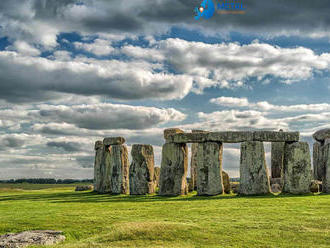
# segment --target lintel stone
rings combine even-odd
[[[114,145],[121,145],[125,143],[125,138],[121,137],[106,137],[108,138],[104,138],[103,143],[105,146]]]

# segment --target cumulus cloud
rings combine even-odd
[[[114,52],[115,50],[110,44],[109,40],[101,39],[95,39],[92,43],[74,42],[74,46],[78,49],[84,50],[88,52],[92,53],[98,56],[103,56],[108,55]]]

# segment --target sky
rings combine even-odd
[[[213,131],[256,130],[271,130],[300,131],[301,140],[313,143],[311,135],[317,130],[330,127],[330,4],[323,0],[308,1],[300,0],[241,0],[246,14],[216,14],[210,19],[194,19],[194,9],[202,2],[195,0],[74,0],[0,0],[0,179],[41,177],[62,178],[93,178],[94,142],[112,136],[124,136],[129,150],[132,144],[153,144],[156,166],[160,165],[164,128],[178,127],[188,132],[194,129]],[[239,176],[239,145],[224,144],[223,168],[233,177]],[[267,160],[269,167],[270,145],[265,144]]]

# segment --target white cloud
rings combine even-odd
[[[115,50],[111,45],[110,41],[108,40],[100,39],[96,39],[92,42],[94,43],[89,43],[75,42],[73,43],[77,50],[78,49],[84,50],[86,51],[94,54],[98,56],[104,56],[109,55],[115,51]]]

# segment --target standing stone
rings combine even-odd
[[[191,179],[191,184],[189,184],[189,187],[193,188],[193,190],[197,190],[197,182],[196,184],[197,178],[197,151],[199,144],[200,143],[192,143],[191,148],[191,161],[190,165]],[[207,133],[207,131],[201,130],[192,130],[192,133]]]
[[[162,156],[160,176],[160,184],[159,195],[166,196],[175,196],[185,194],[187,190],[186,180],[188,163],[188,148],[186,144],[164,143],[162,150]]]
[[[160,172],[160,167],[154,167],[154,177],[153,182],[154,180],[154,185],[155,189],[158,188],[159,188],[159,184]]]
[[[271,145],[271,174],[272,178],[278,178],[282,177],[283,160],[284,154],[284,148],[285,142],[272,142]]]
[[[207,142],[198,144],[197,153],[197,195],[213,195],[222,194],[224,191],[222,179],[222,159],[223,147],[221,143],[211,142]]]
[[[103,157],[104,148],[103,143],[102,141],[96,141],[95,144],[95,153],[94,172],[94,191],[98,192],[100,189],[102,182],[102,173],[101,169]]]
[[[241,143],[240,171],[240,194],[245,195],[252,195],[265,194],[270,193],[270,185],[266,163],[265,158],[265,153],[263,143],[259,141],[249,141]]]
[[[154,158],[153,147],[150,145],[143,145],[133,144],[131,152],[132,158],[132,162],[129,169],[129,177],[130,195],[141,195],[154,193]]]
[[[110,192],[113,194],[128,194],[129,192],[129,165],[127,147],[124,145],[110,145],[109,147],[109,151],[108,153],[109,155],[106,160],[109,164],[110,174],[109,172],[110,180]]]
[[[285,146],[284,162],[283,166],[284,178],[284,183],[282,192],[296,194],[301,194],[310,192],[311,172],[311,160],[309,146],[307,142],[295,142],[293,143],[286,143]]]
[[[227,173],[224,171],[222,171],[222,175],[223,181],[224,191],[226,194],[230,194],[231,189],[230,180],[228,173]]]
[[[98,193],[111,193],[111,181],[112,165],[110,161],[110,153],[109,151],[110,147],[105,145],[103,147],[103,156],[101,164],[101,182]]]
[[[323,159],[323,147],[322,147],[320,142],[315,142],[313,145],[313,171],[314,179],[317,180],[322,181],[324,176],[325,171]]]
[[[326,144],[323,149],[324,153],[323,152],[324,158],[324,163],[325,173],[323,177],[322,187],[322,191],[325,193],[330,193],[330,144]]]

